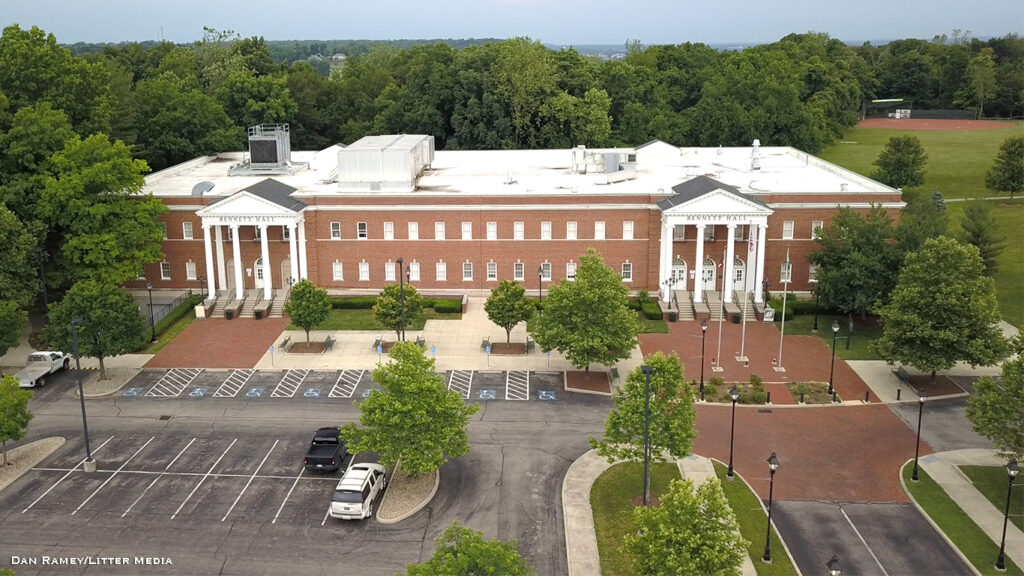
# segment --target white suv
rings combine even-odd
[[[361,520],[372,516],[373,512],[373,502],[382,492],[386,484],[386,474],[385,469],[382,465],[373,463],[352,464],[334,490],[329,512],[332,518]]]

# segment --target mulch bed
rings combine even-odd
[[[526,343],[491,343],[491,354],[496,355],[526,355]]]
[[[937,375],[933,383],[930,375],[912,375],[910,378],[910,386],[916,391],[919,396],[922,395],[929,397],[941,396],[964,393],[963,389],[947,376]]]
[[[310,341],[312,342],[294,342],[288,350],[289,353],[314,353],[319,354],[323,352],[325,348],[324,342]]]
[[[660,506],[660,499],[656,496],[650,494],[647,504],[648,508],[654,508]],[[643,494],[635,495],[631,500],[634,507],[638,507],[642,506],[643,498]]]
[[[566,381],[568,389],[574,389],[607,394],[611,394],[611,385],[607,372],[566,371]]]

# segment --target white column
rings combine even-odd
[[[661,239],[659,266],[659,286],[662,291],[662,299],[666,304],[670,302],[671,292],[671,287],[666,284],[671,275],[671,261],[673,249],[673,226],[669,225],[663,216]]]
[[[268,226],[262,223],[259,227],[261,242],[261,258],[263,274],[264,287],[263,285],[264,299],[267,300],[272,299],[272,280],[268,244]]]
[[[210,225],[202,224],[205,255],[207,288],[211,299],[215,294],[214,264],[210,230]]]
[[[239,229],[239,225],[231,225],[234,268],[235,285],[236,291],[235,300],[244,300],[243,265],[240,254]]]
[[[298,235],[299,279],[308,279],[308,267],[306,247],[306,239],[304,229],[304,219],[298,223]]]
[[[755,302],[763,302],[763,287],[766,241],[766,224],[758,224],[757,258],[755,280],[754,288]]]
[[[216,251],[217,263],[217,282],[220,290],[227,290],[227,280],[224,253],[223,234],[223,226],[215,226]]]
[[[733,292],[734,258],[735,224],[729,223],[727,227],[726,261],[724,267],[725,278],[723,279],[724,293],[724,302],[728,303],[733,301]]]
[[[694,285],[694,302],[698,303],[702,302],[703,282],[704,239],[705,224],[696,224],[697,237],[695,263],[694,269],[696,270]]]
[[[297,258],[297,246],[296,229],[297,227],[295,223],[291,223],[287,225],[289,230],[290,277],[291,277],[293,283],[299,281],[299,275],[298,268],[299,264]]]

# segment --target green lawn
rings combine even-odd
[[[868,343],[881,335],[881,328],[875,325],[867,326],[860,318],[854,317],[854,328],[852,337],[849,341],[849,349],[847,349],[848,323],[848,316],[835,316],[820,314],[818,318],[819,327],[817,335],[831,350],[833,334],[831,328],[832,320],[838,320],[841,327],[836,339],[836,357],[848,360],[876,360],[881,359],[868,349]],[[785,330],[787,335],[813,334],[814,314],[797,315],[786,321]],[[776,322],[776,327],[780,327],[780,323]]]
[[[632,576],[633,570],[629,557],[620,550],[626,534],[635,532],[636,528],[633,518],[633,497],[642,495],[643,477],[643,463],[628,462],[614,465],[602,474],[595,482],[591,490],[591,503],[600,558],[601,573],[605,576]],[[671,480],[681,478],[676,463],[653,463],[651,469],[651,495],[656,497],[666,491]]]
[[[1001,466],[996,467],[990,466],[960,466],[961,470],[969,477],[976,488],[1000,511],[1005,511],[1006,505],[1007,490],[1009,477],[1005,467]],[[1017,480],[1011,493],[1009,522],[1024,530],[1024,482]]]
[[[159,352],[179,334],[187,328],[196,318],[194,313],[187,313],[163,332],[158,335],[158,341],[149,344],[137,352],[141,354],[155,354]],[[148,328],[145,332],[146,339],[148,340],[151,333]]]
[[[375,319],[371,309],[332,309],[327,320],[315,328],[319,330],[362,330],[391,332]],[[457,312],[449,313],[438,313],[431,309],[425,309],[418,318],[407,318],[406,330],[422,330],[426,320],[432,319],[449,320],[456,320],[461,319],[462,314]],[[288,330],[302,330],[293,324],[288,326]]]
[[[919,483],[910,482],[911,466],[904,466],[901,474],[911,495],[981,574],[994,576],[998,575],[1021,576],[1023,572],[1008,557],[1006,561],[1006,572],[998,572],[994,567],[998,554],[999,548],[942,489],[923,471],[919,471]]]

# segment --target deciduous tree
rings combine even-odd
[[[32,391],[19,388],[18,379],[12,376],[3,376],[0,380],[0,443],[3,453],[3,466],[9,466],[6,447],[6,442],[19,440],[24,437],[33,415],[28,409],[28,403],[33,395]]]
[[[0,300],[0,356],[3,356],[9,350],[17,346],[27,321],[27,313],[15,302],[7,300]]]
[[[974,431],[991,440],[1005,456],[1024,460],[1024,359],[1019,358],[1003,363],[1000,377],[996,379],[986,376],[974,383],[974,393],[970,396],[966,413]]]
[[[1016,193],[1024,191],[1024,135],[1006,139],[1001,145],[993,167],[986,173],[985,186],[992,190],[1003,192],[1009,192],[1012,199]]]
[[[265,123],[289,123],[297,112],[297,106],[291,96],[285,79],[268,76],[258,76],[248,69],[231,73],[217,93],[218,98],[227,114],[236,125],[244,128]]]
[[[308,344],[310,338],[309,332],[327,319],[330,314],[331,306],[330,300],[325,289],[319,288],[308,280],[304,279],[294,285],[291,289],[289,300],[284,307],[284,311],[290,318],[291,322],[305,331]]]
[[[998,258],[1005,247],[1005,240],[998,224],[990,212],[989,206],[985,200],[978,199],[966,203],[963,216],[960,224],[961,228],[959,238],[963,243],[972,245],[978,248],[984,267],[984,273],[991,278],[998,268]]]
[[[441,537],[435,540],[436,548],[434,555],[425,563],[407,565],[407,576],[481,576],[485,575],[504,576],[534,576],[535,572],[529,566],[516,549],[516,541],[504,542],[497,539],[485,540],[482,533],[463,526],[456,521],[444,531]]]
[[[391,362],[379,365],[373,373],[373,380],[381,385],[382,390],[371,392],[370,396],[358,404],[360,415],[359,425],[348,423],[341,427],[341,433],[352,452],[372,451],[377,452],[383,465],[393,467],[400,461],[402,471],[411,476],[438,470],[447,460],[467,454],[470,450],[466,429],[471,415],[479,410],[478,404],[466,404],[458,393],[447,389],[443,378],[435,373],[434,360],[427,357],[419,346],[410,342],[395,343],[390,352]]]
[[[378,297],[372,309],[375,319],[387,328],[396,332],[396,337],[400,338],[403,324],[403,298],[402,294],[404,289],[404,320],[406,326],[421,314],[423,306],[423,300],[413,285],[407,284],[403,287],[398,284],[388,284]]]
[[[962,88],[956,95],[954,102],[958,105],[965,106],[977,106],[978,117],[984,117],[984,104],[993,99],[996,94],[997,89],[994,54],[992,48],[986,47],[970,60],[967,67],[965,77],[966,82]]]
[[[510,333],[519,323],[527,321],[535,313],[535,308],[525,297],[525,288],[517,282],[503,279],[496,288],[492,289],[491,293],[485,304],[485,309],[491,321],[506,331],[507,343],[510,342]]]
[[[918,138],[912,135],[891,137],[874,163],[878,168],[870,177],[894,188],[903,188],[923,185],[925,181],[925,166],[928,158]]]
[[[36,277],[36,258],[33,252],[35,245],[35,239],[13,213],[0,204],[0,246],[5,254],[0,259],[0,301],[15,301],[21,308],[29,308],[39,291],[39,284]]]

